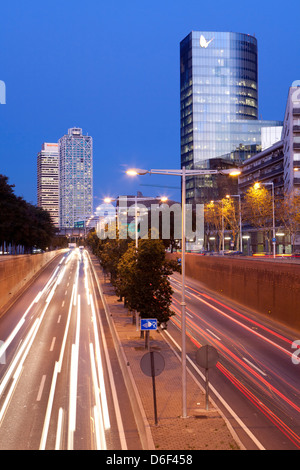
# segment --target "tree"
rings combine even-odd
[[[285,194],[283,198],[277,203],[276,211],[278,218],[290,235],[292,251],[294,251],[295,238],[297,233],[300,229],[300,194],[294,193]]]
[[[105,273],[109,273],[111,280],[112,284],[115,285],[117,278],[117,269],[120,258],[124,254],[128,247],[129,240],[125,239],[119,239],[118,234],[116,239],[109,238],[101,239],[97,236],[96,231],[90,231],[86,239],[87,245],[91,247],[93,254],[98,257],[101,265]]]
[[[222,198],[223,208],[223,213],[225,229],[227,226],[228,228],[232,233],[232,240],[235,245],[237,238],[237,236],[240,230],[239,221],[239,209],[237,209],[237,205],[233,198],[227,197],[223,199]]]
[[[270,227],[272,227],[272,218],[273,214],[272,209],[272,196],[270,192],[263,186],[256,187],[256,184],[248,189],[245,195],[243,203],[243,208],[242,212],[244,221],[248,223],[258,229],[260,229],[263,231],[264,245],[266,237],[268,241],[268,247],[272,246],[271,245]]]
[[[218,251],[220,251],[222,247],[222,242],[224,231],[223,216],[222,205],[221,201],[212,201],[204,205],[204,217],[207,237],[212,234],[217,234],[218,238]]]
[[[138,309],[138,303],[137,301],[139,294],[137,291],[137,272],[136,268],[137,260],[137,251],[135,245],[135,243],[131,243],[126,251],[120,258],[117,269],[117,277],[115,285],[117,295],[121,297],[119,298],[124,298],[124,302],[132,312]]]
[[[13,190],[14,186],[8,184],[8,179],[5,175],[0,175],[0,246],[2,246],[2,252],[4,252],[4,244],[14,247],[20,246],[24,247],[25,252],[32,252],[33,247],[44,250],[51,245],[52,240],[55,234],[55,228],[49,213],[45,210],[39,207],[33,205],[27,202],[22,198],[15,195]]]
[[[173,292],[168,278],[175,270],[179,271],[178,263],[174,261],[170,261],[166,260],[164,246],[162,240],[153,240],[145,239],[139,241],[138,251],[136,251],[134,246],[129,247],[125,254],[122,257],[118,266],[119,285],[122,286],[122,293],[125,295],[128,306],[131,310],[137,310],[142,318],[156,318],[159,324],[167,323],[170,317],[175,313],[171,311],[172,295]]]

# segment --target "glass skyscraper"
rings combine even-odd
[[[77,226],[82,226],[93,213],[93,141],[91,136],[83,135],[81,128],[72,128],[68,130],[68,134],[59,139],[59,166],[60,188],[60,228],[73,228]]]
[[[180,44],[180,89],[181,111],[181,165],[189,169],[208,168],[215,168],[219,165],[224,166],[237,165],[261,150],[261,128],[265,126],[281,126],[282,122],[274,121],[258,121],[258,75],[257,42],[256,38],[246,34],[227,32],[214,32],[192,31]],[[222,190],[217,183],[218,177],[192,177],[187,180],[187,202],[205,202],[210,199],[223,197]]]

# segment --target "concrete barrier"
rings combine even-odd
[[[34,277],[37,273],[58,255],[66,250],[58,250],[32,255],[4,256],[0,257],[0,315],[10,305],[13,300],[25,287]]]
[[[280,322],[293,329],[300,330],[300,264],[284,263],[280,261],[276,262],[238,258],[233,258],[218,256],[203,256],[190,253],[186,253],[186,276],[190,277],[201,282],[210,289],[260,313],[264,314],[273,319]],[[166,255],[170,258],[181,258],[180,252]]]

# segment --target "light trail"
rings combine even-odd
[[[223,344],[223,343],[217,340],[210,335],[207,336],[207,333],[193,321],[187,319],[187,322],[193,331],[197,331],[199,334],[204,335],[212,342],[216,345],[219,350],[223,352],[223,353],[235,366],[239,366],[239,369],[243,372],[248,371],[254,376],[256,380],[256,384],[263,384],[266,388],[267,391],[271,391],[280,398],[284,400],[288,404],[298,412],[300,412],[300,407],[293,402],[289,399],[274,386],[249,365],[244,363],[243,358],[240,358]],[[201,318],[201,320],[207,324],[209,323]],[[179,308],[176,312],[180,313]]]
[[[242,314],[220,302],[216,300],[189,287],[191,289],[198,293],[196,294],[191,294],[198,300],[208,306],[214,310],[218,313],[250,332],[254,335],[262,339],[273,346],[286,354],[291,357],[292,357],[293,352],[289,351],[284,348],[260,333],[254,330],[228,314],[219,308],[214,306],[213,304],[198,296],[200,295],[210,299],[215,302],[237,315],[251,323],[279,338],[292,345],[292,341],[279,334],[259,323]]]
[[[282,393],[262,376],[262,371],[256,371],[257,367],[252,364],[245,364],[245,358],[241,359],[224,345],[221,340],[217,339],[215,334],[211,334],[210,330],[205,330],[200,327],[191,319],[187,318],[187,324],[191,331],[186,331],[191,340],[197,347],[201,347],[201,345],[194,335],[194,332],[203,336],[211,343],[216,345],[217,349],[223,353],[227,359],[253,382],[253,377],[255,382],[262,390],[264,394],[272,392],[274,394],[284,402],[293,408],[296,412],[300,413],[300,407]],[[300,437],[265,405],[244,385],[243,385],[219,361],[217,367],[231,382],[246,397],[285,435],[296,447],[300,447]],[[180,302],[173,298],[173,307],[176,312],[179,320],[181,316]],[[195,296],[200,301],[204,303],[219,313],[227,315],[218,308],[200,298]],[[257,336],[276,346],[282,351],[288,353],[285,349],[278,346],[272,341],[264,338],[263,335],[258,334]],[[206,325],[211,326],[208,322],[198,314],[187,308]],[[171,317],[171,321],[179,328],[182,326],[176,318]],[[256,334],[256,332],[246,327],[252,333]],[[174,306],[174,302],[178,304],[178,308]],[[274,335],[282,339],[282,335]],[[286,339],[287,343],[290,340]],[[232,319],[236,322],[238,320]]]
[[[79,350],[80,326],[81,313],[80,308],[81,306],[80,295],[78,295],[77,310],[77,316],[76,333],[75,342],[72,346],[71,356],[70,379],[69,402],[69,411],[68,434],[68,450],[73,450],[74,440],[74,435],[76,428],[76,419],[77,397],[78,372]]]

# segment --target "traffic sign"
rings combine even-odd
[[[219,359],[219,355],[217,349],[210,345],[205,345],[197,350],[196,355],[196,361],[199,366],[206,369],[205,370],[206,382],[205,386],[206,390],[206,410],[210,409],[209,408],[209,369],[215,366]]]
[[[145,375],[150,376],[157,376],[161,374],[165,367],[165,363],[164,358],[161,354],[155,351],[151,351],[143,355],[140,361],[140,365],[141,369]]]
[[[219,360],[219,356],[218,352],[213,346],[209,345],[205,345],[203,346],[197,350],[196,355],[196,361],[199,366],[203,368],[208,369],[215,366]]]
[[[141,319],[141,330],[145,331],[146,330],[157,330],[157,319]]]
[[[155,380],[155,376],[159,375],[164,370],[165,364],[164,358],[159,352],[151,351],[143,356],[140,361],[140,366],[144,374],[152,377],[153,398],[154,404],[155,425],[157,425],[157,410],[156,393]]]
[[[276,238],[272,238],[272,242],[275,243],[276,242]]]

